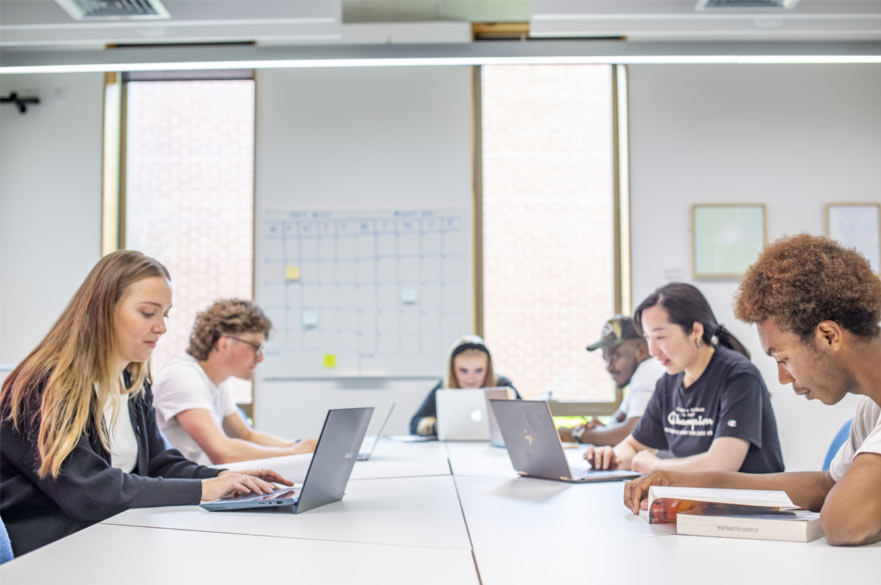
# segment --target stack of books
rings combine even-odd
[[[798,509],[784,491],[676,487],[666,486],[653,486],[649,489],[648,510],[644,511],[644,517],[651,523],[676,523],[677,534],[808,542],[821,536],[819,513]]]

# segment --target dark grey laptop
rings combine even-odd
[[[255,495],[251,494],[205,502],[200,505],[205,509],[212,511],[238,510],[251,508],[286,507],[296,514],[330,503],[341,500],[365,435],[374,407],[365,408],[333,409],[328,412],[304,481],[301,487],[279,489],[270,494]]]
[[[504,439],[505,445],[514,468],[520,475],[569,482],[590,482],[615,481],[641,476],[637,472],[621,470],[605,470],[571,469],[565,455],[547,402],[543,401],[509,400],[489,400]]]

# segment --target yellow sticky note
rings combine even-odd
[[[324,354],[324,368],[336,368],[337,356],[333,354]]]
[[[300,276],[300,270],[298,266],[292,266],[287,266],[285,272],[285,276],[286,280],[299,280]]]

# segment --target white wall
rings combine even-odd
[[[22,115],[13,106],[5,105],[0,109],[0,364],[16,364],[36,345],[60,313],[89,270],[100,257],[103,79],[101,74],[0,76],[0,94],[37,95],[42,101]]]
[[[719,319],[748,346],[772,394],[787,469],[817,469],[835,432],[854,410],[852,397],[833,407],[808,402],[777,382],[775,362],[762,354],[754,328],[733,319],[732,298],[738,283],[734,280],[694,281],[691,276],[690,204],[708,202],[763,202],[767,205],[768,239],[799,232],[824,233],[824,203],[840,201],[881,201],[881,65],[690,65],[686,66],[634,66],[630,68],[630,120],[633,295],[634,306],[658,286],[675,279],[695,283],[706,294]]]
[[[256,209],[280,208],[285,209],[424,209],[457,207],[465,210],[470,222],[472,203],[472,152],[471,69],[467,67],[389,68],[260,71],[257,77]],[[317,435],[328,407],[374,405],[379,407],[368,432],[375,432],[392,399],[398,403],[387,431],[398,434],[407,432],[408,420],[434,383],[432,379],[258,381],[255,386],[254,419],[262,429],[285,436]],[[473,305],[471,301],[458,328],[465,334],[473,328]],[[437,371],[425,373],[441,377],[445,355],[437,356]],[[468,269],[465,291],[473,291],[473,270]],[[474,258],[470,236],[465,250],[466,258]]]

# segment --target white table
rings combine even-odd
[[[349,481],[344,499],[297,515],[278,509],[241,511],[209,512],[197,506],[184,506],[132,509],[105,520],[104,524],[279,537],[470,550],[470,544],[452,476],[440,476]]]
[[[385,437],[377,446],[370,460],[356,462],[351,475],[351,480],[366,479],[450,475],[450,469],[445,445],[436,441],[426,442],[405,442]],[[263,468],[274,469],[291,481],[303,482],[312,454],[307,454],[240,462],[213,466],[234,470],[257,469]],[[372,445],[373,438],[367,438],[364,443]]]
[[[802,543],[677,536],[673,527],[648,525],[622,506],[623,482],[576,484],[517,477],[504,451],[484,444],[450,443],[401,444],[388,450],[388,466],[376,466],[377,474],[399,474],[375,479],[352,479],[344,500],[297,515],[279,511],[210,513],[193,506],[131,510],[0,567],[0,583],[60,583],[89,585],[121,582],[148,585],[167,582],[250,583],[265,579],[282,583],[439,583],[497,585],[585,582],[661,583],[742,585],[746,583],[795,583],[802,585],[873,582],[881,560],[881,544],[851,548],[830,547],[824,540]],[[402,476],[405,470],[435,470],[440,452],[446,452],[453,475]],[[574,450],[567,454],[575,464],[581,454]]]
[[[231,584],[252,585],[260,583],[279,585],[337,584],[380,585],[390,584],[411,585],[416,581],[422,585],[479,584],[470,550],[381,545],[301,539],[287,539],[248,535],[144,528],[98,524],[0,567],[0,581],[5,585],[96,585]],[[430,571],[426,567],[443,567],[443,571]]]
[[[481,444],[448,443],[448,452],[482,584],[611,582],[743,585],[747,583],[796,583],[800,585],[871,582],[881,563],[881,543],[866,547],[850,548],[831,547],[822,539],[809,543],[799,543],[703,537],[677,536],[673,525],[651,525],[630,513],[623,503],[623,482],[580,484],[517,477],[504,452]],[[580,452],[566,450],[571,465],[579,460]]]
[[[506,478],[457,476],[456,481],[483,584],[516,583],[559,583],[595,581],[594,565],[607,563],[612,551],[642,548],[643,541],[674,532],[675,527],[650,525],[628,511],[622,504],[623,482],[576,484],[529,478],[512,477]],[[665,582],[657,576],[652,582]]]
[[[384,478],[450,475],[450,469],[445,445],[436,441],[420,442],[404,442],[395,439],[385,438],[378,444],[370,460],[356,462],[351,476],[352,480]],[[372,440],[365,440],[365,445],[372,444]]]

